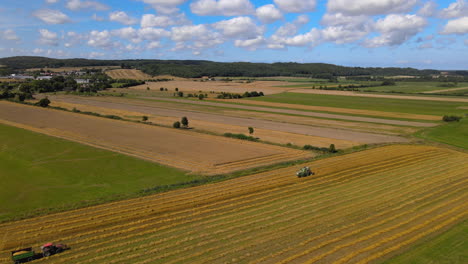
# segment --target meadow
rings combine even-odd
[[[194,175],[189,175],[179,170],[106,150],[98,149],[77,143],[13,127],[0,124],[0,183],[0,221],[10,220],[15,218],[53,212],[133,196],[143,189],[160,185],[167,185],[190,181],[199,177]]]

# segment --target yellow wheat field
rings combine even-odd
[[[29,246],[37,246],[44,242],[53,241],[67,243],[73,248],[59,255],[37,260],[33,263],[320,263],[359,263],[378,262],[406,249],[420,240],[443,231],[465,219],[467,210],[468,154],[436,147],[408,146],[389,146],[321,160],[308,164],[317,174],[306,178],[297,178],[294,174],[298,166],[238,178],[223,182],[185,189],[40,217],[0,225],[0,234],[5,234],[0,254],[0,262],[7,262],[9,250]]]

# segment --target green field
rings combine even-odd
[[[0,222],[15,218],[61,210],[123,198],[137,195],[138,191],[147,188],[162,185],[175,184],[192,180],[197,176],[189,175],[179,170],[108,151],[94,148],[76,143],[0,124]]]
[[[468,237],[468,221],[464,221],[441,235],[418,246],[417,246],[401,255],[387,261],[383,264],[404,264],[408,263],[417,264],[429,264],[433,263],[444,264],[463,264],[468,263],[468,243],[466,238]]]
[[[391,92],[412,93],[419,93],[429,91],[442,90],[455,88],[468,87],[468,83],[459,83],[453,87],[441,87],[441,85],[446,84],[443,82],[396,82],[396,85],[384,86],[372,87],[362,88],[359,90],[366,91]]]
[[[453,122],[436,127],[421,131],[421,132],[417,133],[418,136],[424,138],[463,148],[468,149],[468,117],[464,117],[460,122]]]
[[[468,109],[461,109],[458,107],[468,107],[468,103],[458,102],[429,101],[423,100],[408,100],[385,98],[379,98],[332,95],[310,94],[294,93],[280,93],[261,97],[250,98],[246,100],[252,100],[273,102],[295,104],[344,108],[355,109],[371,110],[391,112],[397,112],[415,114],[437,115],[441,116],[451,114],[456,114],[461,115],[468,112]]]

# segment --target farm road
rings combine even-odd
[[[62,101],[64,102],[118,109],[162,116],[170,116],[178,119],[185,115],[190,119],[201,120],[223,124],[242,126],[246,127],[250,126],[258,128],[307,135],[344,140],[361,142],[366,144],[388,142],[409,142],[406,138],[396,136],[359,132],[341,129],[310,126],[297,124],[278,122],[259,119],[235,117],[222,115],[183,110],[170,109],[158,107],[157,101],[143,104],[137,101],[133,102],[129,100],[122,100],[119,102],[108,102],[101,100],[94,100],[91,98],[56,96],[48,97],[53,101]],[[195,101],[195,103],[211,103],[209,102],[199,102]],[[214,102],[213,105],[220,105]],[[186,102],[184,99],[180,101]]]
[[[308,111],[304,111],[291,109],[283,109],[267,107],[241,105],[224,103],[201,101],[189,101],[182,99],[161,98],[157,98],[157,100],[194,104],[212,106],[232,108],[238,109],[258,111],[288,114],[300,115],[305,116],[316,117],[345,120],[361,122],[366,122],[405,126],[424,127],[433,127],[438,125],[434,123],[420,122],[407,121],[395,120],[376,118],[367,117],[351,116],[335,114],[321,113]],[[145,99],[156,99],[154,98],[149,98],[145,97]]]

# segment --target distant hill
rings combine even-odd
[[[244,76],[249,77],[297,76],[303,76],[321,78],[330,78],[334,76],[363,76],[367,75],[390,76],[401,75],[420,76],[434,74],[440,74],[441,71],[435,70],[420,70],[412,68],[378,68],[347,67],[330,64],[320,63],[295,63],[291,62],[283,63],[216,62],[200,60],[100,60],[76,58],[74,59],[58,59],[42,57],[24,56],[0,58],[0,65],[3,65],[12,70],[18,70],[32,68],[46,68],[100,66],[120,66],[123,68],[137,68],[150,75],[169,75],[181,77],[219,76],[234,77]],[[456,74],[468,75],[468,71],[460,71]]]

